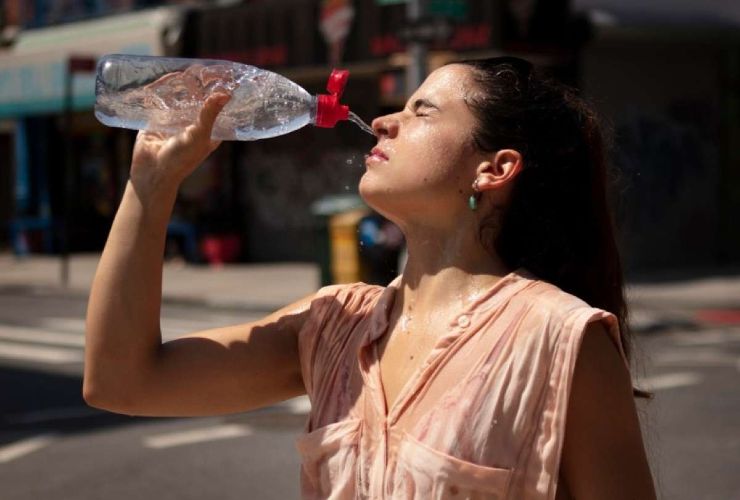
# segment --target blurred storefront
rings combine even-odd
[[[14,186],[14,206],[0,210],[0,225],[30,229],[12,241],[16,251],[58,251],[58,219],[65,199],[72,199],[71,250],[100,250],[125,181],[134,133],[99,125],[90,113],[94,98],[92,74],[74,75],[71,127],[65,127],[63,88],[69,56],[93,57],[108,52],[176,55],[227,59],[272,69],[298,82],[312,93],[322,93],[332,65],[348,68],[352,73],[343,100],[364,120],[401,108],[407,96],[404,74],[407,63],[405,33],[425,26],[409,26],[403,2],[368,0],[252,0],[219,7],[212,2],[111,2],[77,3],[68,9],[44,9],[40,2],[19,3],[26,28],[0,56],[0,148],[12,149],[0,153],[14,164],[14,178],[5,180]],[[174,212],[170,239],[176,252],[193,261],[204,255],[204,247],[234,241],[241,260],[311,260],[316,256],[312,243],[313,219],[306,207],[325,195],[354,193],[364,168],[363,157],[375,140],[346,121],[332,131],[307,127],[295,133],[267,141],[226,143],[183,185]],[[583,40],[584,24],[569,16],[567,0],[528,2],[524,9],[509,1],[435,0],[429,3],[430,13],[449,33],[429,36],[429,70],[455,58],[513,53],[529,57],[569,80],[575,77],[577,47]],[[71,144],[72,183],[64,170],[66,145]],[[139,10],[149,4],[182,3],[189,6]]]
[[[96,121],[91,111],[94,103],[94,65],[99,55],[114,52],[161,55],[178,51],[182,21],[181,8],[163,7],[113,16],[20,31],[11,46],[0,52],[0,153],[7,167],[2,169],[1,190],[12,184],[11,206],[0,206],[0,221],[9,245],[19,254],[34,251],[59,252],[63,211],[68,207],[70,250],[100,250],[110,226],[120,192],[127,176],[127,163],[133,141],[133,132],[105,127]],[[42,23],[41,12],[36,12],[29,24]]]
[[[256,0],[237,2],[76,2],[105,7],[92,11],[54,11],[66,25],[39,27],[55,20],[50,12],[25,8],[34,15],[26,25],[40,28],[5,33],[15,41],[0,50],[0,158],[13,167],[0,170],[0,195],[13,192],[13,203],[0,203],[0,225],[8,226],[20,217],[34,227],[51,228],[65,196],[64,150],[67,138],[73,146],[73,216],[80,233],[72,235],[73,248],[99,251],[125,180],[134,133],[103,127],[92,118],[93,76],[82,74],[74,76],[72,127],[65,132],[63,84],[69,55],[93,57],[103,53],[120,52],[227,59],[267,68],[291,78],[312,93],[322,93],[332,66],[347,68],[352,72],[343,100],[364,120],[401,108],[407,97],[408,38],[426,33],[429,71],[453,59],[511,54],[526,57],[558,78],[581,87],[615,127],[617,173],[623,185],[615,196],[627,269],[709,266],[740,261],[740,237],[735,221],[740,214],[740,157],[735,145],[740,138],[740,56],[737,19],[725,13],[720,19],[695,14],[715,8],[717,2],[681,1],[695,9],[689,16],[666,0],[648,5],[634,0],[428,0],[429,17],[410,25],[403,0]],[[225,143],[182,187],[173,217],[171,240],[175,251],[194,261],[209,254],[253,261],[313,260],[314,219],[307,206],[326,195],[353,194],[364,169],[363,157],[375,139],[346,121],[331,131],[310,127],[267,141]],[[57,251],[53,241],[37,231],[27,243],[38,251]],[[97,18],[73,23],[74,15]],[[182,5],[141,9],[162,3]],[[663,11],[646,10],[660,4]]]

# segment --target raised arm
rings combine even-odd
[[[258,322],[196,333],[162,345],[160,326],[163,257],[167,226],[180,184],[219,144],[209,138],[214,120],[229,98],[225,95],[215,95],[206,100],[197,122],[177,136],[167,137],[152,132],[139,132],[134,149],[130,176],[92,284],[87,313],[83,397],[90,405],[111,411],[135,415],[181,416],[220,414],[247,410],[304,393],[298,358],[296,333],[305,320],[311,298],[306,298]]]

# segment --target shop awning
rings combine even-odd
[[[6,51],[0,51],[0,119],[35,114],[61,112],[64,101],[64,88],[68,59],[72,56],[96,57],[108,53],[124,53],[154,55],[165,55],[170,45],[179,38],[182,25],[182,7],[162,7],[99,19],[21,32],[14,46]],[[73,109],[89,109],[94,101],[94,75],[75,74],[73,81]]]

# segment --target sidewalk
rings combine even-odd
[[[218,268],[167,262],[164,267],[163,290],[163,302],[203,305],[218,308],[234,308],[258,312],[271,312],[319,289],[319,267],[313,263],[228,264]],[[740,270],[723,275],[709,272],[674,273],[674,280],[665,275],[628,282],[626,289],[633,327],[640,331],[654,331],[669,326],[689,326],[706,317],[706,310],[723,310],[724,317],[737,318],[736,324],[740,324]],[[69,266],[70,283],[67,288],[61,287],[61,259],[56,256],[34,256],[19,258],[9,254],[0,254],[0,293],[51,294],[64,294],[87,298],[99,257],[99,254],[75,254],[70,257]]]
[[[163,280],[163,303],[196,304],[219,308],[233,308],[261,312],[271,312],[311,293],[319,287],[320,274],[317,266],[310,263],[246,264],[227,264],[220,267],[199,266],[168,262],[164,265]],[[0,292],[51,294],[62,294],[87,298],[99,258],[99,254],[76,254],[69,257],[69,284],[66,289],[61,283],[61,258],[56,256],[32,256],[21,258],[8,254],[0,254]]]

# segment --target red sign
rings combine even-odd
[[[68,69],[70,73],[88,73],[95,72],[96,66],[96,58],[92,56],[76,56],[74,55],[69,57],[68,62]]]

